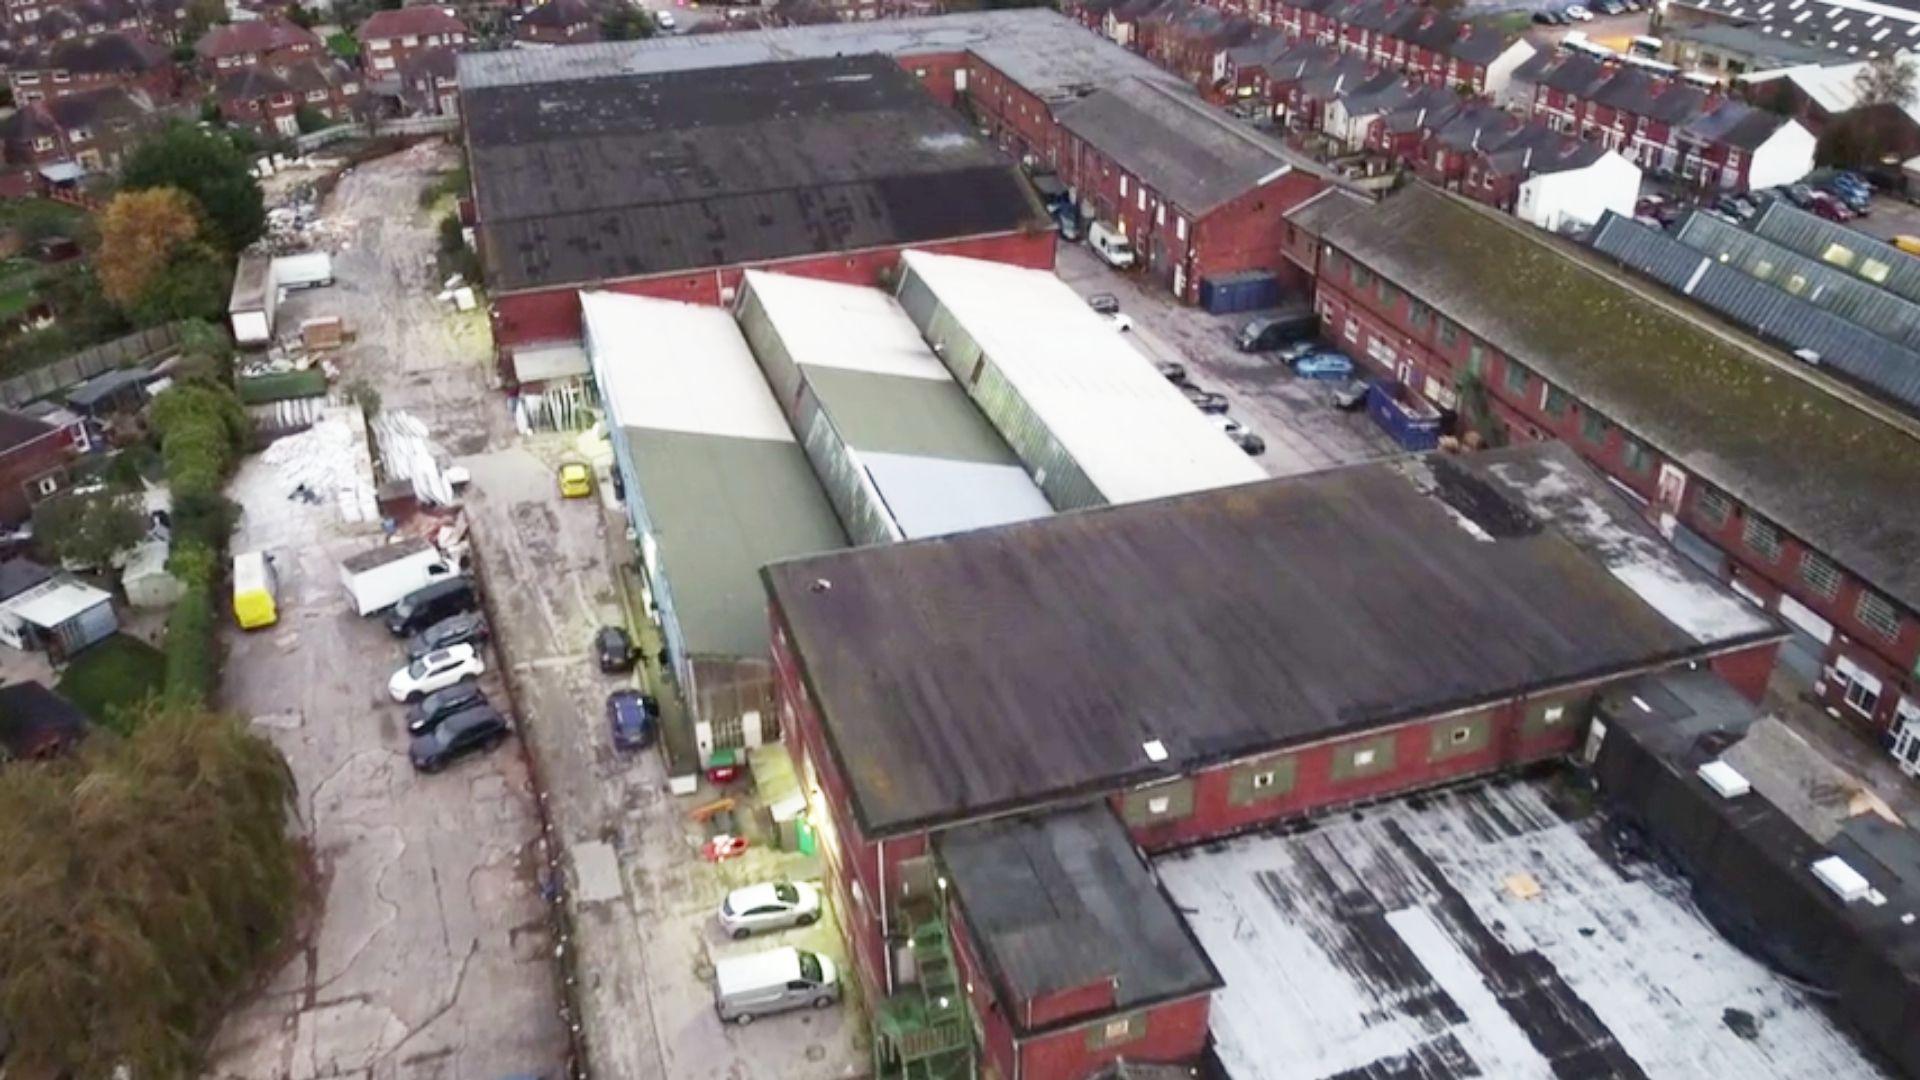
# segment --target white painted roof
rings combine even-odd
[[[1125,338],[1052,273],[961,257],[910,251],[903,256],[910,269],[934,291],[943,307],[954,315],[1110,503],[1137,501],[1265,479],[1265,473],[1201,414]]]
[[[51,629],[100,604],[111,602],[111,593],[76,581],[56,579],[45,583],[9,601],[6,608],[19,618],[40,628]]]
[[[929,349],[912,322],[891,295],[882,290],[749,269],[745,274],[752,295],[759,298],[794,363],[855,370],[948,382],[952,376]]]
[[[931,457],[855,451],[884,499],[887,509],[907,539],[924,538],[1042,518],[1054,513],[1050,503],[1021,466],[980,463]]]
[[[581,292],[583,323],[611,426],[793,443],[791,430],[733,317],[724,309],[607,292]]]
[[[1832,65],[1804,64],[1741,76],[1739,82],[1750,84],[1759,84],[1783,78],[1790,81],[1824,111],[1833,116],[1852,109],[1859,103],[1860,91],[1859,76],[1869,66],[1870,60]],[[1902,104],[1901,109],[1920,123],[1920,98]],[[1904,18],[1911,20],[1913,13],[1907,13]],[[1909,52],[1899,56],[1912,57]]]

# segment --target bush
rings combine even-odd
[[[189,586],[168,616],[165,639],[165,701],[170,705],[196,707],[210,702],[219,682],[221,656],[218,642],[213,586]]]
[[[239,455],[248,433],[245,413],[231,389],[210,382],[183,382],[155,397],[148,414],[158,436],[174,503],[175,544],[169,565],[188,588],[169,614],[166,637],[166,700],[173,704],[194,705],[208,701],[218,684],[221,656],[216,637],[215,590],[219,577],[221,555],[239,509],[222,495],[221,484]]]
[[[44,558],[54,562],[68,562],[89,567],[107,566],[114,555],[134,545],[147,533],[148,521],[140,500],[129,494],[110,491],[99,491],[86,494],[64,494],[43,500],[33,510],[35,545]]]
[[[175,493],[173,516],[176,552],[182,542],[191,542],[218,551],[231,535],[241,513],[239,505],[219,493]]]

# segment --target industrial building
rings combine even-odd
[[[900,305],[942,362],[1012,448],[1056,509],[1067,510],[1154,498],[1264,479],[1265,473],[1217,429],[1124,338],[1052,273],[912,250],[903,256],[897,293]]]
[[[1002,1076],[1081,1078],[1112,1062],[1192,1062],[1206,1045],[1216,965],[1164,920],[1167,899],[1141,871],[1133,847],[1158,852],[1322,811],[1566,754],[1583,743],[1593,695],[1644,673],[1704,665],[1753,698],[1762,694],[1782,630],[1676,553],[1567,448],[1547,445],[1457,457],[1413,457],[1048,518],[991,530],[792,560],[764,569],[785,731],[828,859],[828,882],[857,972],[874,998],[877,1069],[975,1052]]]
[[[735,305],[742,330],[850,537],[857,545],[913,539],[1031,519],[1053,513],[1046,497],[927,345],[894,298],[882,290],[749,270]]]
[[[1457,414],[1459,426],[1495,440],[1563,439],[1643,504],[1643,511],[1680,550],[1755,603],[1778,614],[1794,631],[1782,659],[1842,715],[1880,732],[1920,718],[1920,565],[1920,439],[1910,418],[1755,339],[1577,245],[1539,233],[1430,186],[1416,183],[1363,214],[1328,199],[1311,208],[1317,307],[1325,327],[1371,372],[1401,381]],[[1853,265],[1865,266],[1865,244],[1893,282],[1908,257],[1849,230]],[[1791,248],[1763,222],[1755,231]]]
[[[714,305],[726,303],[748,265],[871,285],[906,245],[928,246],[1043,268],[1053,265],[1051,221],[1011,160],[922,90],[908,73],[884,57],[827,58],[549,81],[470,80],[462,57],[462,118],[473,185],[478,245],[485,268],[505,379],[510,385],[579,377],[585,364],[553,364],[553,350],[580,340],[579,290],[597,289]],[[513,360],[519,349],[540,355],[539,369],[522,374]]]
[[[586,292],[580,299],[591,362],[646,580],[647,603],[659,621],[677,683],[697,723],[705,726],[703,747],[757,745],[778,738],[758,569],[776,559],[844,547],[846,538],[734,320],[724,309],[606,292]]]

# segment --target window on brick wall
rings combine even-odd
[[[1582,429],[1582,436],[1587,442],[1597,445],[1604,443],[1608,436],[1611,426],[1604,417],[1589,409],[1583,414]]]
[[[1469,348],[1466,367],[1468,372],[1477,377],[1484,377],[1486,360],[1485,350],[1483,345],[1476,341],[1469,344]]]
[[[1451,348],[1457,343],[1459,328],[1451,320],[1442,319],[1440,323],[1439,340],[1442,347]]]
[[[1353,267],[1352,274],[1353,282],[1357,288],[1367,288],[1374,280],[1370,269],[1357,263]]]
[[[1891,601],[1877,593],[1863,590],[1856,605],[1855,614],[1860,624],[1889,639],[1897,638],[1899,627],[1898,611]]]
[[[1503,383],[1508,392],[1518,398],[1525,398],[1531,382],[1531,373],[1521,365],[1509,359],[1506,363],[1503,378]]]
[[[1769,562],[1777,561],[1782,551],[1782,539],[1780,531],[1774,524],[1755,514],[1748,514],[1743,527],[1743,541],[1750,550],[1763,557]]]
[[[1799,574],[1803,582],[1815,593],[1824,598],[1831,599],[1837,594],[1841,579],[1837,566],[1829,559],[1813,551],[1803,551],[1800,559]]]
[[[1433,313],[1430,307],[1418,301],[1411,301],[1409,311],[1409,319],[1413,329],[1422,330],[1426,329],[1432,318]]]
[[[1631,472],[1643,474],[1651,469],[1654,458],[1644,443],[1632,437],[1628,437],[1623,440],[1622,458],[1624,466]]]
[[[1556,387],[1549,385],[1545,388],[1543,400],[1543,408],[1550,416],[1561,417],[1566,415],[1570,406],[1570,399],[1563,391]]]
[[[1733,500],[1724,492],[1716,488],[1708,486],[1700,489],[1696,502],[1696,509],[1701,519],[1717,527],[1723,526],[1730,520],[1734,506]]]
[[[1376,278],[1376,297],[1382,309],[1390,309],[1393,305],[1395,297],[1395,288],[1383,278]]]

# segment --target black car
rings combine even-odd
[[[1180,363],[1169,361],[1155,362],[1156,370],[1169,381],[1177,385],[1185,384],[1188,380],[1188,375],[1186,367]]]
[[[1184,384],[1178,388],[1195,407],[1204,413],[1214,414],[1226,412],[1230,406],[1226,397],[1216,392],[1209,391],[1192,384]]]
[[[1104,293],[1088,296],[1087,301],[1092,310],[1100,314],[1107,315],[1116,313],[1120,311],[1120,303],[1115,295]]]
[[[385,625],[394,637],[407,637],[454,615],[474,610],[478,607],[478,596],[472,580],[464,575],[456,575],[428,585],[409,594],[397,603],[388,614]]]
[[[1259,456],[1265,453],[1266,445],[1259,435],[1245,431],[1228,436],[1249,456]]]
[[[490,751],[505,740],[510,730],[504,717],[489,705],[480,705],[448,716],[430,731],[417,736],[412,741],[409,752],[410,760],[416,770],[425,773],[437,772],[458,759],[472,753]]]
[[[614,692],[607,698],[606,709],[615,749],[626,751],[639,750],[651,745],[657,733],[658,703],[652,696],[636,690],[627,689]]]
[[[638,659],[638,652],[625,628],[615,626],[604,626],[597,633],[595,639],[595,650],[600,669],[604,673],[619,673],[631,671]]]
[[[488,706],[488,701],[476,682],[466,681],[428,695],[407,710],[407,727],[410,735],[419,735],[430,731],[448,717],[473,708]]]
[[[407,651],[409,659],[417,659],[427,653],[459,644],[473,644],[477,646],[488,639],[490,632],[484,615],[477,611],[468,611],[442,620],[421,631],[408,640]]]

